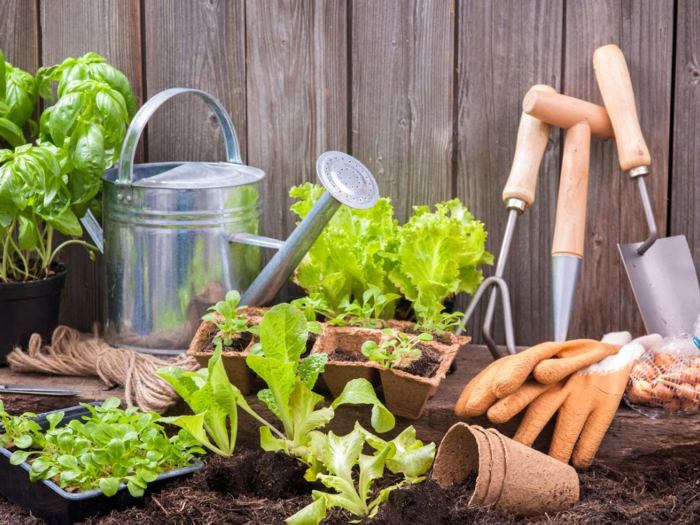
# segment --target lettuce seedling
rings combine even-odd
[[[196,455],[205,453],[188,432],[182,431],[169,438],[163,426],[158,423],[159,415],[152,412],[142,412],[135,408],[119,409],[120,401],[116,398],[109,398],[101,406],[83,405],[91,414],[59,427],[63,417],[62,411],[47,415],[49,426],[40,439],[33,439],[32,443],[22,443],[14,441],[15,450],[10,458],[11,464],[16,465],[26,462],[30,462],[29,477],[33,481],[50,479],[69,492],[90,490],[98,488],[107,496],[115,495],[122,484],[126,484],[129,493],[136,498],[142,496],[148,484],[153,481],[162,473],[190,465]],[[29,429],[32,434],[37,430],[31,424]],[[22,418],[34,415],[23,415]]]
[[[385,441],[370,433],[356,423],[354,430],[345,436],[338,436],[333,433],[312,432],[310,438],[310,449],[316,465],[308,470],[315,469],[313,479],[319,481],[333,492],[312,491],[313,502],[286,520],[289,525],[316,525],[322,521],[330,508],[339,507],[360,518],[374,517],[379,509],[379,505],[387,500],[392,491],[407,484],[420,482],[432,464],[435,452],[434,442],[427,445],[416,439],[414,427],[408,427],[395,440]],[[377,492],[372,490],[374,482],[383,477],[385,469],[405,476],[400,481]],[[376,450],[372,455],[362,453],[367,442]]]
[[[43,432],[39,424],[33,419],[37,417],[36,413],[28,412],[18,416],[12,416],[5,411],[4,404],[0,399],[0,442],[0,447],[10,448],[26,449],[33,447],[43,448],[44,439]],[[51,413],[49,421],[57,416]]]
[[[218,302],[209,308],[207,313],[202,317],[202,320],[213,323],[218,330],[212,341],[215,347],[220,349],[226,346],[231,346],[234,340],[239,337],[243,333],[249,331],[248,322],[247,317],[238,311],[241,296],[239,292],[234,289],[226,293],[224,300]]]
[[[221,359],[221,348],[217,348],[208,363],[208,367],[194,372],[186,371],[178,367],[169,367],[158,370],[157,374],[171,385],[180,397],[186,402],[194,414],[160,418],[161,421],[175,425],[188,431],[198,442],[211,451],[222,456],[231,456],[234,452],[237,435],[238,416],[237,407],[240,407],[257,420],[267,425],[271,426],[251,408],[238,388],[231,384]]]
[[[441,312],[430,317],[428,316],[420,316],[415,328],[418,331],[431,333],[439,337],[443,335],[447,332],[454,332],[456,328],[460,326],[464,315],[463,312]]]
[[[418,335],[411,335],[391,329],[385,329],[381,331],[389,338],[383,338],[379,343],[369,340],[364,342],[361,348],[361,353],[370,360],[378,363],[387,368],[404,368],[422,356],[422,351],[417,346],[420,342],[431,341],[434,337],[429,333],[425,332]]]
[[[247,357],[247,365],[266,382],[267,388],[258,392],[258,396],[279,420],[282,426],[281,436],[269,423],[260,428],[262,448],[267,451],[281,451],[298,457],[305,461],[309,460],[309,433],[323,427],[334,418],[334,409],[343,404],[372,404],[372,427],[379,432],[385,432],[394,427],[395,418],[378,399],[371,384],[363,379],[356,379],[347,383],[341,395],[328,406],[318,407],[325,399],[312,390],[327,361],[327,354],[311,354],[302,360],[308,335],[306,319],[301,311],[289,304],[279,304],[268,311],[263,318],[260,327],[261,344],[258,350]]]

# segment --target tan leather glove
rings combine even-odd
[[[588,339],[581,339],[562,342],[546,342],[532,347],[515,355],[507,356],[497,360],[483,370],[467,384],[455,406],[455,414],[460,417],[475,417],[483,414],[497,401],[508,396],[526,384],[531,373],[537,371],[536,380],[540,378],[550,386],[581,368],[589,365],[617,352],[620,346]],[[541,392],[536,384],[528,382],[527,386],[531,387],[530,395]]]
[[[580,370],[564,381],[552,384],[530,403],[514,439],[530,447],[554,413],[559,411],[549,454],[565,463],[571,459],[573,465],[580,468],[588,467],[592,462],[603,438],[615,415],[626,386],[632,366],[645,350],[658,342],[661,336],[653,335],[637,339],[625,345],[618,353]],[[621,344],[630,339],[629,333],[622,332],[604,336],[603,342]],[[511,405],[516,408],[516,404],[511,401]]]

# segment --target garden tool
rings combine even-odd
[[[484,294],[488,289],[492,288],[483,322],[482,333],[485,342],[495,360],[503,356],[490,333],[496,306],[497,294],[500,290],[503,308],[506,345],[509,354],[515,354],[516,350],[513,332],[512,314],[508,286],[503,276],[517,219],[524,211],[534,203],[537,177],[550,132],[550,127],[541,121],[523,113],[519,125],[514,156],[510,173],[502,194],[502,198],[508,211],[508,219],[494,275],[484,280],[474,295],[465,313],[457,333],[460,336]],[[535,85],[532,90],[556,93],[554,89],[546,85]]]
[[[530,392],[536,386],[527,380],[541,363],[549,363],[540,373],[550,384],[563,379],[579,369],[599,361],[607,356],[615,354],[619,350],[619,346],[588,339],[580,339],[563,342],[547,342],[536,345],[522,352],[499,359],[484,369],[466,385],[455,407],[456,415],[462,417],[473,417],[485,414],[490,407],[524,387]]]
[[[635,362],[643,353],[661,340],[659,335],[646,336],[629,342],[631,338],[628,331],[605,335],[602,342],[625,345],[618,353],[580,370],[567,379],[556,384],[531,402],[513,439],[530,447],[544,427],[558,410],[558,415],[548,455],[568,463],[571,458],[573,466],[585,468],[590,465],[616,413],[628,381],[630,372]]]
[[[691,333],[700,309],[700,290],[696,271],[686,237],[682,235],[658,239],[658,232],[644,177],[648,175],[651,162],[650,154],[641,131],[636,111],[634,93],[624,55],[617,45],[607,45],[597,49],[593,56],[593,63],[599,88],[614,129],[620,167],[637,183],[649,232],[648,238],[640,243],[618,244],[619,251],[647,331],[668,336]]]
[[[339,152],[325,152],[317,161],[317,174],[326,191],[285,242],[259,235],[265,171],[242,163],[236,131],[222,104],[209,94],[196,89],[171,88],[154,95],[138,111],[126,132],[118,164],[106,172],[103,178],[104,242],[106,291],[105,312],[105,340],[113,345],[158,354],[177,354],[185,351],[195,333],[203,314],[210,305],[223,298],[227,290],[236,289],[243,293],[243,303],[252,306],[262,305],[273,298],[341,204],[363,209],[373,206],[379,197],[377,184],[369,170],[353,157]],[[134,164],[135,151],[147,122],[166,101],[185,94],[203,99],[215,116],[222,130],[226,155],[226,162],[174,162]],[[102,229],[88,216],[83,224],[97,245],[102,241]],[[262,268],[261,248],[278,249],[277,254]]]
[[[80,392],[75,390],[56,388],[49,388],[41,386],[31,385],[22,385],[0,384],[0,394],[6,393],[49,396],[66,397],[77,396]]]
[[[553,341],[566,341],[584,250],[591,130],[585,120],[574,125],[566,131],[560,178],[558,198],[552,249],[553,330]]]

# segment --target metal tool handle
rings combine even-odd
[[[527,114],[553,125],[566,129],[582,121],[587,121],[592,134],[604,139],[613,138],[614,134],[612,125],[606,108],[577,98],[555,93],[533,90],[531,89],[523,99],[523,111]]]
[[[649,166],[651,162],[650,154],[641,130],[637,114],[633,88],[624,55],[618,46],[611,44],[596,49],[593,56],[593,64],[598,85],[606,108],[614,130],[618,153],[618,159],[622,170],[626,171],[643,166]]]
[[[511,170],[502,195],[503,201],[507,203],[512,199],[517,199],[524,202],[526,208],[531,206],[534,202],[539,169],[550,134],[550,126],[542,121],[525,113],[522,113],[518,129],[515,150]],[[553,87],[545,85],[536,85],[531,89],[556,93]]]
[[[589,170],[590,148],[590,128],[586,122],[582,122],[570,128],[566,132],[562,162],[552,248],[552,255],[572,255],[582,258],[584,251],[587,197]]]
[[[116,184],[123,185],[129,185],[133,180],[133,166],[136,149],[141,135],[150,118],[166,101],[180,94],[193,94],[203,99],[214,113],[222,130],[228,162],[242,164],[239,144],[234,126],[228,114],[222,104],[211,95],[201,90],[189,88],[172,88],[160,92],[147,101],[136,114],[128,129],[123,142],[119,162],[119,169]]]

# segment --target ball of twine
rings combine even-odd
[[[200,367],[195,360],[184,354],[171,359],[164,359],[126,349],[113,347],[95,336],[84,336],[79,332],[67,326],[58,326],[52,334],[51,344],[42,347],[41,335],[35,333],[31,336],[26,352],[17,347],[6,358],[13,371],[24,373],[40,373],[75,376],[98,376],[107,387],[123,386],[126,406],[137,406],[142,409],[162,413],[176,401],[178,396],[169,384],[154,373],[159,369],[170,366],[176,366],[188,370],[195,370]]]

